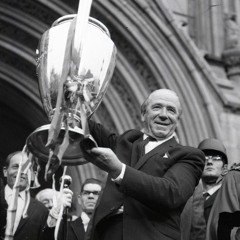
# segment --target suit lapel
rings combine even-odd
[[[71,222],[71,227],[76,237],[76,239],[81,240],[82,240],[83,234],[85,232],[81,217],[80,216],[77,220],[76,218],[76,221]]]
[[[218,189],[214,194],[209,197],[204,203],[204,208],[207,208],[212,206],[216,197],[216,196],[218,192]]]
[[[136,164],[138,160],[138,145],[142,140],[143,142],[143,136],[142,136],[134,142],[132,148],[131,163],[131,167],[134,167]]]
[[[165,153],[169,151],[169,149],[177,144],[175,139],[174,137],[169,140],[161,144],[148,153],[141,157],[134,167],[136,169],[138,169],[144,165],[149,158],[156,154],[158,154],[160,156],[164,156]]]
[[[30,201],[27,212],[27,217],[25,218],[21,218],[21,219],[18,226],[15,234],[29,221],[30,217],[32,214],[35,208],[35,206],[34,208],[35,202],[30,199]]]

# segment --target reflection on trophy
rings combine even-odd
[[[60,18],[53,23],[50,29],[43,34],[37,50],[37,72],[39,83],[40,94],[44,109],[51,123],[40,127],[30,134],[26,143],[28,150],[36,157],[47,162],[51,158],[57,161],[60,159],[62,165],[77,165],[85,163],[79,143],[86,136],[94,142],[88,131],[87,119],[94,113],[101,102],[105,94],[112,76],[115,65],[117,51],[115,46],[110,37],[109,31],[102,23],[85,13],[86,24],[84,26],[84,16],[80,21],[79,10],[77,15],[68,15]]]

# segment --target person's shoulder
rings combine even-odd
[[[143,132],[139,130],[135,129],[131,129],[124,132],[124,133],[120,135],[120,138],[129,138],[131,141],[131,139],[134,140],[142,136],[143,136]]]
[[[192,164],[194,163],[198,165],[203,169],[205,164],[205,156],[203,152],[197,148],[190,146],[186,146],[178,144],[170,151],[170,155],[178,161],[188,162],[188,163]]]
[[[235,163],[230,167],[230,171],[236,171],[240,172],[240,163]]]
[[[240,165],[239,163],[237,164],[233,164],[230,168],[226,175],[223,176],[224,182],[230,181],[233,180],[239,182],[240,180]]]
[[[175,146],[175,150],[181,151],[185,153],[194,154],[196,154],[203,157],[204,159],[205,157],[204,152],[199,149],[195,147],[189,146],[178,144]]]
[[[69,218],[68,223],[71,227],[76,228],[76,227],[78,228],[82,228],[84,230],[83,220],[82,220],[81,216],[72,216],[72,219],[70,219]]]
[[[36,205],[33,207],[35,207],[39,210],[37,211],[41,211],[48,212],[49,211],[45,206],[44,204],[32,197],[30,199],[31,204],[32,204]]]

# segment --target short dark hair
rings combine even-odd
[[[93,178],[89,178],[87,179],[83,182],[83,183],[81,187],[81,192],[82,192],[85,185],[90,183],[93,184],[99,184],[97,185],[101,186],[102,189],[102,182],[98,179]]]
[[[19,153],[23,153],[20,151],[16,151],[14,152],[9,154],[6,159],[4,163],[4,167],[7,167],[8,169],[11,160],[13,156],[14,156]]]

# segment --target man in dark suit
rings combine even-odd
[[[205,165],[202,177],[203,191],[203,195],[205,200],[204,205],[204,214],[206,222],[207,223],[214,202],[220,188],[222,184],[222,178],[224,174],[227,170],[228,164],[228,160],[225,147],[222,142],[217,139],[213,138],[209,138],[204,140],[199,144],[198,148],[205,153],[206,159]]]
[[[29,183],[28,174],[20,171],[19,192],[17,198],[17,202],[16,215],[15,220],[13,226],[13,232],[12,232],[14,240],[49,240],[54,239],[54,228],[50,228],[51,225],[48,223],[52,221],[52,215],[50,215],[48,209],[41,203],[35,199],[30,196],[28,189]],[[6,214],[7,208],[11,205],[14,200],[14,193],[13,189],[17,176],[22,159],[27,159],[26,153],[18,151],[8,155],[4,165],[3,173],[7,183],[4,189],[3,197],[1,197],[1,203],[3,200],[3,206],[5,206],[5,210],[2,212],[1,210],[1,221],[5,222],[0,224],[5,228],[7,223]],[[60,199],[59,197],[59,202],[63,201],[64,206],[69,206],[71,203],[71,193],[70,198],[66,200],[65,196],[69,197],[68,193],[63,195]],[[2,239],[4,239],[4,233],[5,231],[1,229]],[[25,216],[25,206],[27,207]],[[30,199],[29,204],[28,203],[28,198]],[[55,208],[55,216],[57,212]],[[11,235],[9,239],[11,239]]]
[[[26,240],[53,239],[53,231],[46,227],[46,222],[48,215],[48,211],[43,204],[32,198],[30,200],[27,211],[27,216],[24,218],[22,217],[27,197],[26,189],[28,185],[28,178],[26,174],[21,173],[19,187],[19,195],[17,199],[17,208],[15,221],[13,230],[14,240]],[[22,156],[22,152],[14,152],[8,156],[3,170],[4,176],[6,179],[7,183],[4,189],[4,200],[6,200],[5,205],[6,206],[5,210],[6,212],[8,206],[13,200],[13,187],[17,176],[18,170]],[[6,213],[3,219],[6,225]],[[5,237],[1,236],[3,238]]]
[[[218,213],[216,213],[216,207],[214,208],[215,204],[218,210],[218,205],[222,206],[223,201],[219,199],[219,193],[222,187],[223,178],[227,172],[227,165],[228,161],[225,146],[217,139],[209,138],[204,140],[199,144],[198,148],[204,152],[206,160],[202,178],[193,195],[188,201],[183,211],[182,215],[182,219],[181,223],[183,231],[182,240],[192,239],[195,240],[205,240],[203,239],[211,240],[215,240],[218,238],[211,238],[209,234],[212,234],[215,230],[215,237],[218,223]],[[214,203],[218,201],[217,205]]]
[[[76,240],[83,240],[85,235],[85,233],[88,227],[89,222],[91,218],[96,205],[97,201],[102,189],[102,184],[100,180],[93,178],[87,178],[83,183],[81,187],[81,192],[79,196],[78,197],[78,201],[81,206],[82,210],[81,215],[78,217],[73,216],[73,219],[70,221],[68,221],[67,226],[62,223],[59,236],[59,240],[65,240],[64,237],[64,231],[66,231],[66,226],[67,228],[67,239]]]
[[[204,156],[203,152],[196,148],[179,145],[175,138],[175,131],[180,119],[182,111],[180,101],[176,93],[167,89],[160,89],[151,93],[141,107],[141,113],[144,126],[143,130],[130,130],[118,136],[96,123],[90,122],[90,133],[97,142],[98,147],[91,147],[87,139],[81,143],[86,159],[107,172],[108,172],[108,179],[99,203],[96,208],[91,226],[87,238],[98,240],[134,240],[132,239],[144,240],[148,239],[155,240],[161,240],[180,239],[180,214],[185,204],[194,191],[195,187],[198,183],[203,171],[204,163]]]

